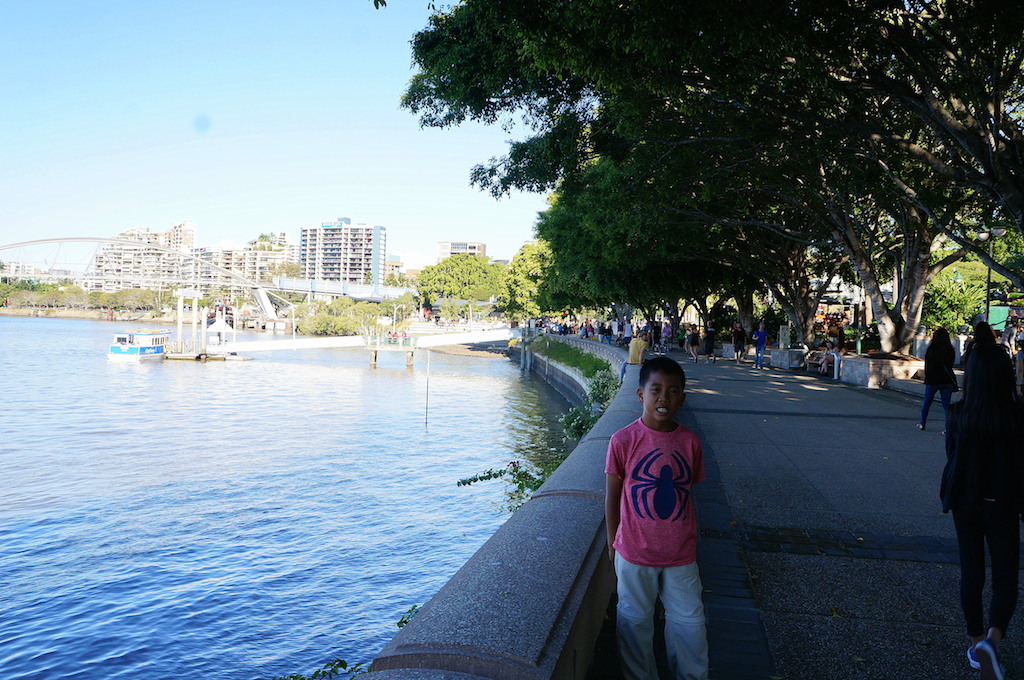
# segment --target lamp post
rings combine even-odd
[[[1007,229],[1004,227],[992,227],[991,229],[978,232],[978,239],[983,242],[988,242],[989,259],[993,258],[993,240],[1006,234]],[[986,283],[985,318],[985,322],[989,321],[990,308],[991,278],[992,271],[990,263],[986,263],[987,269]]]
[[[403,304],[399,304],[397,305],[393,305],[393,313],[392,317],[393,321],[393,334],[397,333],[396,332],[397,318],[397,309],[400,308],[404,309],[406,306]]]

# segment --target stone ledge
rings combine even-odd
[[[840,381],[847,384],[863,386],[870,388],[884,388],[890,379],[907,380],[912,380],[919,371],[923,371],[924,365],[923,360],[881,359],[873,359],[868,356],[844,356],[841,360],[841,374]]]
[[[774,368],[791,369],[804,368],[806,357],[811,350],[805,349],[786,349],[772,348],[768,356],[768,365]]]
[[[426,669],[464,673],[497,680],[540,679],[584,676],[592,651],[594,638],[579,634],[582,628],[600,630],[601,616],[594,621],[589,611],[596,607],[602,614],[610,597],[612,577],[610,564],[606,558],[602,501],[572,495],[550,495],[532,499],[513,515],[412,619],[373,661],[375,670]]]

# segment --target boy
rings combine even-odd
[[[658,676],[653,647],[655,601],[660,597],[666,613],[665,636],[668,659],[676,678],[706,680],[708,676],[708,657],[701,583],[696,562],[697,527],[691,485],[704,479],[701,443],[693,432],[673,421],[684,401],[685,374],[678,362],[666,357],[651,358],[641,367],[638,395],[643,411],[641,418],[616,433],[610,440],[606,464],[606,519],[608,531],[609,557],[613,560],[618,581],[617,630],[624,676],[629,679],[656,680]]]

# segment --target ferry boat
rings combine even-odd
[[[110,347],[108,355],[110,359],[121,361],[160,360],[165,359],[165,348],[169,341],[171,331],[155,330],[136,330],[117,333]]]

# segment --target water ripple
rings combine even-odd
[[[428,415],[425,411],[428,372],[422,356],[410,371],[403,356],[383,357],[375,371],[359,349],[263,354],[253,362],[109,364],[102,352],[117,324],[41,319],[0,318],[0,371],[18,391],[0,425],[0,456],[5,482],[0,491],[0,673],[5,680],[128,678],[150,680],[195,677],[247,680],[309,671],[336,657],[365,662],[396,632],[395,622],[411,605],[424,603],[505,519],[494,511],[503,494],[500,482],[457,488],[454,480],[559,446],[553,418],[565,403],[507,361],[431,355]]]

